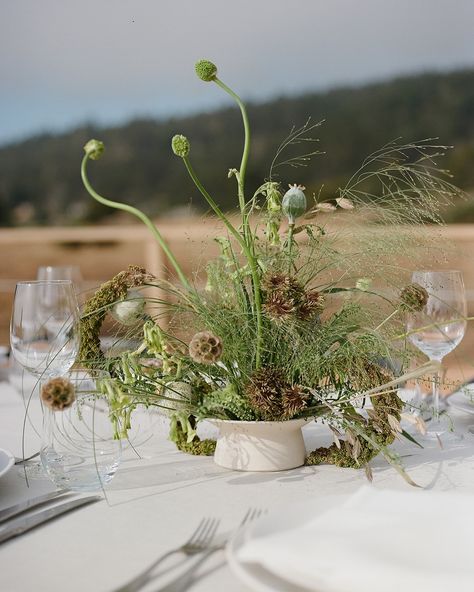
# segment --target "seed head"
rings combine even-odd
[[[294,224],[296,219],[305,213],[307,206],[306,197],[304,193],[305,187],[296,184],[290,185],[290,189],[284,194],[282,202],[282,211],[287,217],[290,225]]]
[[[215,80],[217,73],[217,69],[216,65],[209,61],[204,59],[199,61],[195,65],[195,70],[198,77],[202,80],[207,82]]]
[[[93,160],[97,160],[100,159],[105,149],[104,143],[101,141],[95,139],[91,139],[85,144],[84,149],[85,152],[88,157]]]
[[[208,331],[196,333],[189,344],[189,354],[192,360],[198,363],[209,365],[218,361],[222,353],[222,343],[219,338]]]
[[[71,406],[75,399],[75,392],[74,385],[69,380],[60,377],[56,378],[52,378],[41,387],[41,399],[45,405],[54,411],[61,411]]]
[[[174,154],[182,158],[187,157],[190,151],[190,144],[188,139],[183,135],[175,135],[172,139],[171,143]]]
[[[413,312],[420,312],[425,306],[429,297],[428,293],[424,287],[416,283],[414,283],[406,286],[400,293],[400,308],[403,310]]]

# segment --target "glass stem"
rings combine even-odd
[[[433,381],[432,389],[433,401],[433,420],[435,423],[439,423],[440,409],[440,387],[443,375],[442,368],[435,374]],[[440,362],[442,360],[436,360]]]

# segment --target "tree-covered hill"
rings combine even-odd
[[[192,161],[204,184],[210,188],[224,209],[232,209],[236,203],[234,180],[226,178],[228,169],[239,165],[242,140],[241,119],[237,110],[229,108],[190,117],[165,120],[136,120],[116,128],[100,128],[89,125],[61,134],[46,134],[0,148],[0,225],[28,224],[73,224],[98,221],[111,215],[110,210],[95,203],[86,193],[80,181],[79,169],[83,144],[92,137],[104,140],[107,150],[102,160],[91,165],[91,177],[97,188],[109,197],[138,205],[153,215],[163,214],[191,203],[195,209],[204,208],[203,201],[187,177],[181,161],[172,154],[169,141],[175,133],[184,133],[190,139]],[[442,144],[454,145],[442,164],[453,172],[457,184],[467,190],[474,188],[474,70],[463,70],[445,74],[434,73],[400,78],[359,88],[341,88],[327,92],[307,94],[293,98],[280,98],[264,104],[249,104],[249,115],[253,131],[251,161],[247,177],[249,191],[258,187],[268,174],[270,163],[280,143],[294,126],[299,127],[311,116],[312,121],[327,120],[315,132],[320,139],[317,147],[326,153],[314,158],[306,168],[296,170],[286,166],[278,169],[282,182],[304,183],[310,192],[317,192],[323,183],[326,191],[332,191],[351,175],[366,155],[387,142],[401,136],[407,140],[419,140],[429,137],[439,137]],[[217,89],[205,87],[202,92],[217,92]]]

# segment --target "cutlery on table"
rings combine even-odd
[[[210,548],[218,527],[220,520],[213,518],[203,518],[189,538],[185,543],[161,555],[144,571],[134,578],[130,580],[124,585],[114,590],[114,592],[134,592],[142,587],[150,580],[150,576],[153,571],[170,556],[179,553],[183,553],[186,559],[190,556],[205,552]]]
[[[25,512],[50,501],[60,496],[70,493],[68,490],[57,490],[28,499],[19,503],[0,510],[0,524],[21,513]]]
[[[72,510],[91,503],[101,500],[101,496],[89,496],[87,497],[79,498],[46,508],[34,513],[29,513],[25,516],[17,516],[7,520],[0,525],[0,544],[13,537],[18,536],[45,522]],[[39,504],[35,504],[35,506],[31,506],[19,511],[22,512],[26,511]]]
[[[162,587],[156,588],[153,592],[185,592],[198,580],[205,574],[196,575],[198,568],[212,555],[216,552],[224,549],[230,540],[238,534],[242,528],[246,526],[266,512],[258,509],[249,509],[236,529],[223,537],[219,544],[212,546],[201,554],[199,558],[185,571]]]

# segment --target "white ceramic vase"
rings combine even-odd
[[[216,464],[225,468],[241,471],[280,471],[294,468],[304,465],[306,451],[301,428],[308,421],[304,419],[295,419],[287,421],[249,421],[209,420],[221,430],[217,440],[214,460]]]

